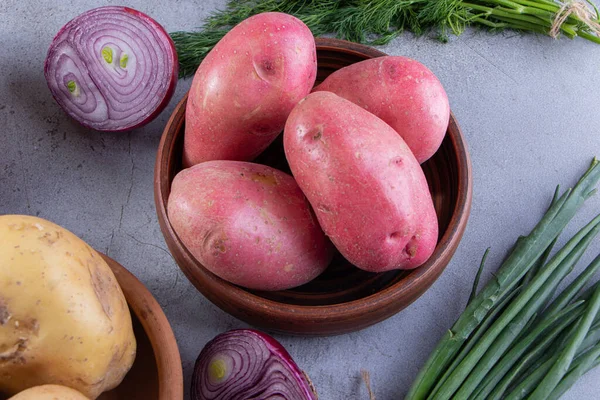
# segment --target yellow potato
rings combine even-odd
[[[64,386],[56,385],[44,385],[31,388],[21,392],[7,400],[89,400],[89,398],[75,390]]]
[[[132,328],[131,316],[124,296],[110,268],[97,252],[79,238],[60,226],[36,217],[13,215],[0,216],[0,392],[12,395],[30,387],[46,384],[58,384],[77,389],[92,400],[118,385],[130,368],[135,358],[136,343]]]

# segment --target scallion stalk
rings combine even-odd
[[[585,313],[577,325],[573,335],[570,339],[566,347],[562,352],[548,373],[546,374],[541,382],[533,392],[529,398],[531,400],[546,400],[553,391],[560,380],[565,376],[578,349],[579,349],[600,309],[600,287],[594,293],[590,301]]]
[[[501,359],[485,377],[474,396],[474,400],[495,399],[500,397],[490,395],[496,386],[506,375],[511,368],[525,353],[536,341],[541,335],[550,331],[546,337],[552,339],[556,338],[560,332],[575,320],[580,317],[584,309],[583,305],[584,301],[578,301],[560,312],[553,315],[541,322],[527,335],[523,338],[507,353]],[[552,336],[553,328],[557,332]],[[506,386],[511,383],[507,382]],[[558,321],[559,325],[555,325]]]
[[[521,380],[506,397],[502,397],[506,400],[519,400],[525,398],[530,398],[529,395],[533,396],[532,392],[540,388],[544,380],[549,374],[555,365],[560,362],[562,367],[561,353],[552,352],[548,352],[544,358],[524,374]],[[598,346],[600,339],[600,325],[596,325],[596,328],[592,328],[581,344],[580,348],[574,353],[574,357],[585,357],[588,351],[596,351],[596,346]],[[577,368],[583,359],[573,361],[573,369]],[[572,369],[565,370],[565,374]],[[570,380],[574,378],[573,376],[567,378]],[[558,390],[567,390],[563,387]],[[592,346],[595,346],[590,350],[588,349]],[[570,384],[566,381],[565,385]]]
[[[595,258],[577,278],[565,289],[561,293],[544,312],[544,315],[551,315],[558,312],[568,305],[571,301],[589,281],[592,277],[600,268],[600,255]]]
[[[433,398],[437,400],[447,400],[457,391],[456,398],[468,398],[475,388],[520,332],[535,312],[542,306],[546,299],[566,275],[585,250],[591,241],[600,230],[600,214],[578,232],[548,263],[521,292],[486,332],[465,358],[453,372],[437,394]],[[476,366],[477,370],[470,374]]]
[[[518,287],[509,292],[508,292],[500,302],[493,308],[470,338],[468,339],[458,355],[455,358],[442,377],[438,381],[436,385],[431,392],[433,397],[446,382],[448,378],[455,369],[471,350],[482,336],[492,324],[500,313],[503,312],[507,304],[519,293],[520,287]]]
[[[581,178],[573,190],[567,190],[546,213],[529,235],[525,237],[517,244],[512,252],[499,269],[495,276],[470,303],[449,331],[443,337],[425,365],[418,375],[406,398],[410,400],[417,399],[425,399],[430,395],[433,388],[452,363],[457,354],[488,313],[498,302],[503,295],[513,289],[534,264],[572,218],[578,209],[591,194],[600,177],[600,169],[598,160],[594,159],[591,166]],[[480,355],[473,357],[469,363],[480,357]],[[546,280],[539,279],[538,284]],[[470,370],[466,367],[463,371]]]
[[[547,400],[555,400],[561,397],[581,376],[600,363],[600,344],[598,344],[572,363],[573,365],[565,376],[550,394]]]
[[[566,221],[561,226],[551,225],[558,216],[560,211],[567,202],[573,192],[567,191],[548,211],[531,233],[518,242],[493,279],[470,303],[453,326],[444,336],[420,373],[408,394],[406,399],[426,399],[434,384],[438,381],[442,371],[446,371],[456,354],[493,307],[497,305],[500,299],[515,286],[555,238],[565,225]],[[541,242],[547,246],[542,248]]]

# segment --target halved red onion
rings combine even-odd
[[[191,396],[193,400],[269,399],[286,400],[316,400],[317,396],[307,378],[280,343],[267,334],[252,329],[241,329],[226,332],[217,336],[204,347],[196,362],[192,382]]]
[[[173,42],[165,30],[154,20],[145,14],[127,7],[106,6],[93,9],[82,14],[70,21],[58,32],[49,49],[44,68],[45,76],[52,94],[61,107],[72,117],[85,126],[102,131],[123,131],[144,125],[158,115],[165,107],[173,94],[177,82],[178,68],[177,56]]]

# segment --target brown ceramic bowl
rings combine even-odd
[[[166,126],[159,146],[155,168],[155,200],[159,222],[167,244],[177,263],[191,282],[212,302],[227,312],[255,326],[272,331],[308,335],[322,335],[339,334],[359,330],[390,317],[407,306],[426,291],[446,267],[460,242],[469,216],[472,193],[472,183],[470,159],[463,136],[455,119],[451,116],[448,132],[438,152],[423,165],[438,216],[440,235],[435,252],[423,266],[411,271],[394,271],[377,274],[359,270],[338,254],[323,274],[307,284],[297,288],[278,292],[262,292],[245,289],[222,280],[202,266],[185,247],[169,223],[166,208],[172,180],[181,169],[181,158],[187,95],[177,106]],[[318,73],[317,84],[338,68],[366,59],[386,55],[370,47],[339,40],[318,38],[317,43]],[[255,161],[289,172],[289,168],[285,159],[281,136]]]
[[[169,323],[159,304],[145,286],[132,274],[117,262],[102,254],[115,275],[118,282],[122,289],[131,311],[134,332],[137,343],[137,352],[134,364],[119,386],[111,391],[103,393],[97,400],[182,400],[184,395],[182,366],[177,343]]]

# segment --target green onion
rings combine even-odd
[[[452,372],[467,355],[480,338],[487,330],[495,320],[498,315],[503,312],[507,304],[518,294],[521,287],[519,286],[504,296],[504,297],[499,303],[486,317],[474,333],[469,339],[443,375],[438,381],[436,385],[432,390],[432,394],[436,394],[446,382]]]
[[[600,287],[595,292],[585,313],[577,325],[573,335],[570,339],[568,344],[550,370],[529,398],[532,400],[546,400],[548,396],[552,393],[558,383],[566,374],[577,351],[584,340],[600,308]]]
[[[448,369],[461,349],[491,310],[496,306],[506,293],[511,291],[534,265],[556,238],[586,199],[594,192],[593,188],[600,178],[600,169],[598,160],[594,159],[591,166],[581,178],[573,190],[567,190],[549,209],[529,235],[518,241],[512,252],[500,267],[495,276],[469,304],[450,330],[444,336],[417,377],[407,396],[407,400],[428,398],[436,384]],[[450,371],[454,377],[463,377],[457,381],[448,380],[448,385],[444,384],[440,389],[443,393],[451,391],[450,387],[459,388],[455,385],[461,385],[473,366],[483,355],[482,351],[487,347],[528,300],[546,280],[553,270],[560,262],[555,256],[552,270],[543,270],[533,278],[531,285],[535,284],[535,289],[528,290],[527,295],[517,297],[514,301],[520,301],[519,306],[512,306],[510,314],[505,314],[501,323],[493,325],[493,331],[483,335],[481,340],[485,340],[484,345],[476,344],[466,358],[462,360],[460,370]],[[582,238],[593,229],[593,224],[578,234],[578,238]],[[577,245],[574,241],[569,246],[570,250],[562,252],[561,260]],[[479,353],[471,354],[476,348]]]
[[[545,375],[550,369],[554,362],[555,357],[551,357],[538,367],[531,373],[528,374],[526,379],[525,379],[511,392],[503,399],[507,400],[520,400],[526,398],[539,384],[543,379]]]
[[[485,380],[480,385],[478,391],[475,395],[474,400],[495,399],[499,399],[501,395],[510,383],[511,379],[504,384],[504,388],[496,385],[502,380],[515,364],[536,341],[540,336],[548,331],[555,326],[555,329],[546,334],[546,338],[550,339],[549,345],[554,338],[576,319],[580,317],[583,311],[583,301],[579,301],[563,309],[562,311],[551,316],[536,326],[534,330],[524,337],[503,356],[500,362],[496,364],[492,370],[485,376]],[[497,387],[502,388],[500,393],[489,394]],[[555,325],[557,321],[559,324]]]
[[[501,380],[487,398],[487,400],[499,400],[508,392],[522,381],[530,376],[531,372],[536,370],[541,365],[553,357],[557,357],[557,353],[565,346],[564,337],[559,336],[568,333],[572,323],[580,318],[584,311],[584,307],[577,307],[573,314],[565,318],[546,335],[541,340],[534,349],[530,351],[524,356],[520,360]],[[586,338],[586,343],[584,343],[584,348],[600,340],[600,323],[594,326]],[[485,398],[483,390],[481,396],[476,398]]]
[[[572,238],[533,279],[529,285],[523,288],[521,292],[486,332],[471,351],[448,378],[447,382],[433,398],[437,400],[449,399],[460,386],[461,389],[456,393],[457,398],[468,398],[475,388],[520,332],[532,316],[543,304],[547,298],[570,270],[583,253],[591,241],[600,230],[600,215],[589,223]],[[467,378],[476,365],[478,369],[467,380]]]
[[[582,303],[591,296],[591,293],[584,294],[580,299],[571,304],[564,307],[559,307],[567,298],[571,298],[589,279],[593,273],[597,271],[600,265],[600,255],[572,282],[546,311],[545,315],[525,337],[512,346],[511,350],[503,356],[502,360],[486,375],[485,379],[479,386],[475,400],[498,400],[514,379],[539,358],[561,332],[575,320],[581,316],[584,310]],[[548,328],[557,321],[561,322],[557,325],[538,342],[536,347],[528,353],[525,353]],[[600,286],[597,284],[589,289],[594,290]]]
[[[560,355],[553,352],[548,352],[538,363],[533,365],[532,368],[524,373],[520,381],[508,395],[503,398],[507,400],[518,400],[526,397],[537,388],[540,388],[542,382],[559,360]],[[577,369],[588,353],[585,350],[592,346],[594,347],[589,351],[596,352],[600,339],[600,324],[596,324],[590,331],[581,345],[580,349],[574,355],[580,358],[573,361],[573,370]],[[557,388],[559,391],[568,389],[564,386],[570,386],[574,383],[572,381],[577,373],[571,376],[565,376],[566,379],[563,387]],[[582,372],[583,369],[589,370],[592,365],[583,366],[578,372]],[[554,350],[560,350],[565,347],[563,342],[563,346]],[[553,389],[552,393],[555,393]]]
[[[582,307],[575,316],[571,316],[562,321],[545,336],[541,340],[534,348],[523,356],[516,365],[515,364],[493,389],[487,399],[492,400],[497,400],[501,399],[511,386],[530,370],[535,369],[537,365],[542,363],[551,357],[552,353],[547,350],[552,347],[555,340],[561,334],[569,327],[571,323],[579,318],[583,311]],[[482,395],[484,394],[483,390],[490,390],[482,386]]]
[[[471,293],[467,302],[467,306],[471,302],[476,295],[477,290],[482,272],[484,268],[487,257],[490,250],[490,248],[487,248],[483,256],[479,267],[473,284]]]
[[[573,366],[569,370],[567,374],[556,387],[549,396],[547,400],[556,400],[570,388],[575,383],[577,379],[600,363],[600,344],[597,344],[588,352],[573,362]]]
[[[457,357],[453,361],[444,374],[438,381],[431,393],[437,393],[451,373],[456,367],[466,356],[471,349],[483,334],[495,320],[499,313],[503,311],[508,302],[519,293],[521,286],[519,286],[503,296],[505,297],[495,306],[494,306],[482,322],[475,332],[468,340]],[[538,270],[546,261],[556,240],[555,239],[538,260],[523,279],[523,282],[528,282],[534,274],[530,273]],[[473,286],[467,305],[472,301],[475,296],[480,278],[482,272],[490,249],[488,247],[483,256]],[[559,188],[557,185],[550,207],[551,207],[557,202],[559,195]],[[525,237],[519,236],[513,248],[517,247],[519,243],[523,241]]]
[[[546,262],[550,255],[558,238],[558,235],[551,243],[534,266],[529,270],[523,279],[523,284],[529,283],[533,277]],[[557,185],[551,202],[550,207],[551,207],[558,201],[560,193],[560,185]]]
[[[591,278],[600,268],[600,254],[594,260],[566,289],[562,291],[560,295],[554,301],[545,311],[545,315],[551,315],[563,309],[567,305],[588,282]]]

